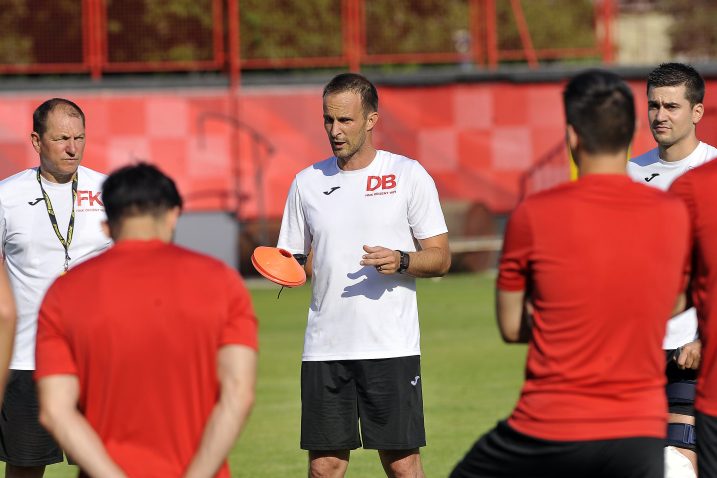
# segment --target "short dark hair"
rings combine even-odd
[[[378,111],[378,94],[374,85],[366,78],[360,74],[352,73],[343,73],[335,76],[324,88],[323,93],[323,99],[329,95],[349,91],[357,93],[361,97],[363,110],[365,114]]]
[[[703,102],[705,91],[705,82],[701,75],[690,65],[674,62],[661,64],[649,73],[647,81],[647,92],[650,88],[657,87],[661,87],[685,85],[685,95],[691,106]]]
[[[182,199],[173,180],[151,164],[141,162],[137,164],[123,167],[110,174],[105,181],[102,188],[102,196],[108,223],[111,228],[119,226],[122,218],[146,214],[158,216],[173,208],[182,206]]]
[[[47,118],[49,113],[57,107],[65,107],[69,115],[81,118],[83,126],[85,126],[85,115],[79,106],[72,101],[62,98],[52,98],[44,102],[36,108],[33,114],[33,131],[41,136],[46,132],[47,126]]]
[[[566,122],[574,128],[581,141],[582,146],[588,153],[616,153],[628,148],[635,130],[635,108],[633,95],[628,85],[616,74],[598,69],[586,71],[572,78],[566,86],[563,94]]]

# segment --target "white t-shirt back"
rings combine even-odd
[[[381,246],[404,251],[415,251],[414,238],[423,239],[446,233],[447,229],[434,182],[418,161],[379,150],[370,165],[358,171],[344,171],[339,168],[335,156],[315,164],[298,173],[291,185],[284,212],[278,245],[294,254],[306,254],[313,248],[312,293],[304,344],[303,361],[372,359],[420,355],[420,343],[415,278],[401,274],[382,275],[372,267],[360,265],[364,245]]]
[[[53,229],[37,178],[37,168],[20,172],[0,182],[0,244],[16,302],[18,318],[13,355],[9,368],[20,370],[33,370],[35,366],[34,357],[37,316],[42,299],[53,280],[64,271],[65,251]],[[81,166],[78,170],[78,193],[75,205],[75,220],[73,236],[69,251],[71,267],[99,253],[110,245],[110,240],[102,231],[101,224],[106,219],[100,192],[105,175]],[[72,209],[72,183],[56,184],[42,180],[44,188],[51,200],[60,232],[65,240]]]
[[[671,162],[660,159],[658,147],[630,160],[627,166],[628,175],[635,181],[666,191],[676,179],[689,170],[697,167],[717,157],[717,149],[705,143],[701,142],[688,156],[681,160]],[[663,344],[663,349],[670,350],[677,348],[696,339],[698,326],[696,312],[693,307],[669,319],[667,326],[667,331]]]

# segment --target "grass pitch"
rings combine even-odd
[[[417,282],[422,338],[422,377],[428,446],[421,451],[426,474],[430,477],[445,477],[477,438],[510,412],[517,398],[522,379],[525,347],[503,344],[498,334],[493,311],[493,278],[489,275],[451,275],[439,280],[424,279]],[[310,292],[309,286],[284,290],[277,301],[278,288],[265,281],[251,283],[250,287],[260,325],[260,362],[256,404],[249,422],[230,457],[231,476],[251,478],[306,477],[306,453],[298,449],[300,418],[299,376],[303,337]],[[376,451],[357,450],[352,453],[347,476],[356,478],[384,476]],[[49,467],[45,477],[76,477],[77,468],[62,464]]]

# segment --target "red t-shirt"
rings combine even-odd
[[[526,291],[535,307],[534,321],[528,349],[525,383],[519,401],[508,422],[515,429],[524,434],[547,440],[568,441],[609,439],[640,436],[664,438],[666,432],[665,361],[661,346],[668,320],[684,282],[684,270],[689,240],[687,211],[679,199],[661,191],[632,182],[627,176],[593,174],[528,198],[516,208],[507,227],[496,287],[505,291]]]
[[[257,325],[249,295],[238,274],[218,261],[161,241],[121,241],[106,252],[78,266],[57,280],[47,292],[39,314],[36,355],[36,379],[57,374],[77,374],[81,390],[79,407],[103,442],[109,454],[130,477],[180,477],[197,450],[208,417],[218,398],[217,351],[223,345],[238,344],[257,349]],[[230,477],[226,462],[216,477]]]
[[[688,206],[693,237],[692,296],[698,313],[699,333],[703,347],[695,406],[700,412],[713,416],[717,416],[717,342],[717,161],[712,161],[686,173],[674,182],[669,190],[682,198]]]

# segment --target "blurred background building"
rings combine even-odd
[[[29,141],[32,110],[47,97],[62,96],[76,101],[86,111],[88,139],[85,164],[105,172],[138,159],[154,162],[177,179],[188,206],[179,233],[180,242],[203,249],[250,273],[247,258],[254,246],[274,243],[289,183],[300,169],[331,154],[321,123],[321,87],[339,71],[362,71],[379,86],[381,119],[377,131],[378,146],[420,160],[436,180],[448,220],[458,268],[476,269],[493,264],[504,218],[524,195],[569,179],[560,94],[565,79],[582,68],[607,67],[623,75],[634,89],[642,121],[632,150],[638,154],[654,146],[645,122],[644,79],[649,69],[664,61],[691,62],[707,77],[706,116],[699,128],[701,139],[717,144],[717,67],[717,2],[704,0],[354,0],[3,0],[0,12],[0,178],[37,163]]]

